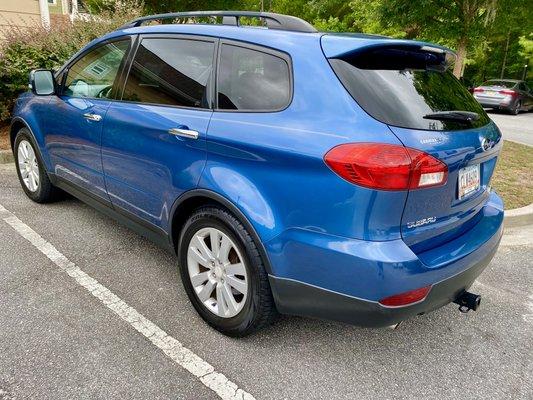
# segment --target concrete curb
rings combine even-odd
[[[516,227],[528,225],[533,223],[533,203],[530,205],[515,209],[505,211],[504,215],[505,227]]]
[[[0,150],[0,164],[14,163],[14,157],[12,152],[10,151],[12,150]]]

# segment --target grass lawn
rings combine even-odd
[[[523,145],[508,141],[504,141],[503,149],[498,161],[496,170],[493,176],[491,184],[503,198],[505,205],[505,209],[511,209],[521,207],[533,203],[533,147]],[[0,126],[0,150],[10,150],[10,146],[8,138],[8,126]]]
[[[533,147],[528,146],[508,141],[504,141],[503,149],[499,157],[496,169],[491,182],[492,187],[502,196],[505,205],[505,209],[512,209],[528,205],[533,203]]]

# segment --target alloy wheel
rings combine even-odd
[[[28,190],[35,193],[39,188],[39,167],[35,152],[31,144],[26,140],[22,140],[19,144],[17,152],[18,158],[18,166],[21,177]]]
[[[518,101],[516,104],[514,109],[513,112],[514,115],[518,115],[521,109],[521,101]]]
[[[197,297],[206,308],[217,316],[224,318],[231,318],[238,314],[245,305],[248,293],[248,276],[244,260],[237,246],[227,234],[213,227],[199,229],[192,237],[188,246],[187,259],[189,277]]]

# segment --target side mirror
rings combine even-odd
[[[30,88],[35,95],[43,96],[55,94],[56,92],[56,87],[55,80],[53,74],[51,70],[37,69],[30,72],[29,80],[29,84]]]

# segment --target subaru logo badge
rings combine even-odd
[[[487,151],[491,146],[491,142],[486,138],[482,138],[481,142],[481,146],[483,150],[483,151]]]

